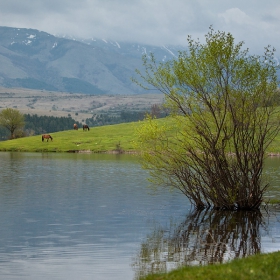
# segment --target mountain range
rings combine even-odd
[[[33,29],[6,27],[0,27],[0,86],[8,88],[23,88],[63,92],[91,94],[121,94],[130,95],[148,92],[130,80],[133,77],[137,77],[135,69],[143,70],[142,56],[151,52],[155,55],[157,61],[165,61],[174,58],[183,47],[175,46],[157,46],[138,44],[140,43],[119,42],[102,39],[86,39],[57,36],[41,31]],[[278,70],[278,76],[280,79],[280,70]]]
[[[132,76],[136,76],[135,69],[143,70],[142,61],[142,54],[153,52],[159,61],[165,61],[175,56],[180,48],[179,47],[142,45],[137,43],[120,42],[98,39],[81,39],[51,35],[45,32],[33,29],[5,27],[0,27],[0,86],[9,88],[13,87],[65,92],[91,94],[134,94],[143,93],[146,91],[131,81]]]

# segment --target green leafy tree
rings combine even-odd
[[[157,63],[153,55],[143,57],[145,72],[136,71],[140,76],[140,80],[135,82],[144,87],[156,89],[165,94],[165,107],[169,110],[170,115],[163,124],[149,116],[138,131],[139,138],[138,147],[142,152],[143,166],[151,171],[151,179],[157,183],[177,188],[198,208],[212,207],[216,209],[245,210],[259,208],[268,185],[263,180],[262,175],[265,152],[279,131],[279,115],[277,109],[274,105],[275,96],[278,86],[276,72],[277,68],[274,56],[275,50],[269,46],[265,49],[264,56],[250,55],[248,49],[243,50],[243,41],[235,45],[233,36],[229,33],[214,31],[211,26],[205,37],[205,44],[188,37],[188,51],[180,52],[178,58],[164,63]]]
[[[0,113],[0,125],[1,125],[10,131],[10,137],[12,140],[15,136],[15,131],[23,128],[25,124],[24,121],[24,117],[17,109],[7,108],[8,109],[3,109]]]

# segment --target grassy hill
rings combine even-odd
[[[120,124],[94,127],[90,127],[90,131],[85,131],[81,128],[78,130],[70,130],[52,133],[53,141],[46,141],[42,142],[42,137],[39,135],[0,142],[0,151],[10,151],[33,152],[75,152],[79,151],[84,152],[92,152],[96,153],[107,152],[135,152],[134,142],[137,138],[136,133],[136,129],[140,124],[140,122],[132,122],[130,123],[124,123]],[[278,135],[272,143],[267,151],[269,155],[280,156],[280,135]],[[167,119],[157,119],[156,121],[160,123],[166,123]]]
[[[125,124],[112,125],[90,128],[90,131],[85,131],[81,128],[78,130],[71,130],[52,133],[53,141],[45,141],[43,143],[41,135],[22,138],[0,142],[0,151],[11,151],[34,152],[67,152],[71,151],[100,152],[114,151],[119,152],[123,150],[127,152],[134,150],[133,146],[133,142],[135,138],[135,129],[138,123],[123,123]]]

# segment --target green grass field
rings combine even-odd
[[[10,151],[33,152],[57,152],[80,151],[103,152],[113,151],[119,149],[129,152],[134,150],[133,142],[135,139],[135,129],[138,123],[124,123],[126,124],[111,125],[99,127],[93,127],[88,131],[83,131],[82,129],[76,130],[69,130],[49,134],[53,137],[53,141],[46,141],[42,142],[42,137],[40,135],[4,141],[0,142],[0,151]]]
[[[93,152],[97,153],[104,152],[110,152],[118,150],[121,150],[125,152],[130,152],[135,151],[134,143],[137,139],[136,130],[140,123],[138,122],[134,122],[130,123],[126,123],[96,127],[91,127],[89,131],[84,131],[80,128],[79,130],[70,130],[52,133],[50,133],[53,138],[53,141],[46,141],[42,142],[41,135],[33,136],[10,140],[0,142],[0,151],[10,151],[33,152],[58,152],[81,151]],[[269,153],[280,155],[280,134],[272,143],[267,151]],[[163,119],[159,119],[155,121],[164,124],[169,120]]]

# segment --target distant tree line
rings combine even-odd
[[[44,133],[49,133],[73,129],[73,125],[74,123],[78,124],[79,127],[82,127],[82,124],[74,120],[73,118],[69,117],[64,117],[42,116],[38,116],[37,114],[33,115],[27,114],[28,115],[24,115],[25,121],[25,132],[29,135],[36,135]]]
[[[0,126],[0,141],[3,141],[9,139],[10,135],[10,131],[9,131],[4,127]]]

